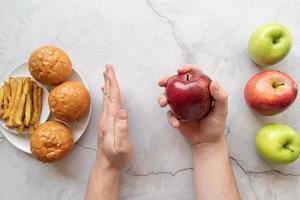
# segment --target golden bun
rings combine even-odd
[[[67,126],[62,123],[55,121],[47,121],[47,122],[39,126],[33,133],[30,140],[30,145],[32,154],[39,160],[43,162],[53,162],[58,160],[62,158],[67,154],[68,154],[73,147],[74,143],[73,138],[71,131]]]
[[[74,121],[83,117],[89,112],[90,108],[90,101],[91,103],[90,95],[87,89],[82,83],[69,81],[63,83],[52,90],[49,95],[48,100],[49,106],[52,114],[58,119],[63,121],[68,122]]]
[[[29,70],[33,78],[42,83],[48,85],[57,85],[68,80],[71,75],[72,71],[72,65],[71,61],[66,53],[62,50],[56,47],[52,46],[42,46],[34,51],[31,55],[29,59],[28,64]]]

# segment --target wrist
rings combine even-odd
[[[228,154],[228,150],[226,141],[224,136],[222,136],[219,140],[212,142],[204,142],[193,145],[192,146],[192,150],[193,156],[213,156],[216,154]]]
[[[101,199],[117,199],[118,193],[118,189],[121,171],[118,169],[113,167],[108,161],[103,154],[101,156],[101,152],[97,152],[97,157],[91,171],[91,174],[89,180],[89,184],[86,196],[86,199],[99,199],[101,196]]]
[[[94,170],[102,173],[105,172],[105,174],[109,175],[110,176],[118,178],[119,177],[121,173],[121,169],[118,168],[112,165],[103,154],[96,156],[96,160],[94,164]]]

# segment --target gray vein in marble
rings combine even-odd
[[[225,128],[225,138],[230,134],[230,130],[229,126],[226,125]]]
[[[232,156],[230,156],[230,159],[243,171],[245,175],[249,176],[260,175],[272,175],[276,174],[284,176],[290,176],[299,177],[300,175],[300,174],[289,173],[285,173],[278,170],[273,169],[269,170],[259,171],[255,171],[247,169],[240,163],[240,161]],[[193,167],[188,167],[174,171],[153,171],[146,173],[141,173],[134,171],[130,169],[126,170],[126,173],[133,176],[145,177],[155,175],[166,175],[175,176],[179,173],[191,170],[193,170]],[[96,149],[92,147],[88,147],[84,145],[77,142],[76,145],[77,145],[81,148],[86,150],[90,150],[96,152],[98,151]],[[231,132],[230,131],[229,127],[227,127],[226,125],[227,135]],[[0,140],[2,140],[6,137],[3,136],[0,136]],[[250,185],[254,193],[254,189],[252,187],[251,182]]]
[[[240,161],[232,156],[230,156],[230,159],[243,171],[245,175],[249,177],[249,176],[262,175],[260,176],[269,175],[274,175],[276,174],[284,176],[291,176],[298,177],[300,176],[299,174],[289,173],[285,173],[278,170],[272,169],[271,170],[257,171],[246,169],[240,162]],[[134,171],[130,169],[126,170],[126,173],[133,176],[144,177],[146,177],[154,175],[166,175],[175,176],[179,173],[191,170],[193,170],[193,168],[192,167],[188,167],[186,168],[181,169],[174,171],[153,171],[146,173],[142,173]],[[256,196],[255,192],[250,179],[249,178],[249,183],[252,190],[255,196]]]
[[[155,14],[162,19],[163,19],[163,21],[170,25],[170,26],[172,30],[172,34],[177,44],[181,50],[183,58],[186,63],[186,64],[191,63],[193,63],[194,59],[194,57],[192,53],[189,49],[184,42],[179,39],[177,34],[176,33],[176,28],[173,22],[167,17],[159,12],[154,6],[151,2],[152,1],[148,0],[146,2],[153,12]]]
[[[239,160],[238,160],[232,156],[230,156],[230,159],[242,170],[245,174],[250,176],[261,175],[272,175],[276,174],[284,176],[290,176],[299,177],[300,175],[300,174],[288,173],[282,172],[278,170],[273,169],[269,170],[257,171],[250,170],[245,168],[246,167],[243,167]]]
[[[187,171],[193,170],[193,168],[192,167],[188,167],[186,168],[181,169],[174,171],[153,171],[146,173],[141,173],[133,171],[130,169],[126,170],[126,173],[133,176],[144,177],[146,177],[154,175],[164,175],[175,176],[180,173]]]
[[[236,167],[237,165],[245,174],[248,180],[249,184],[249,185],[254,196],[256,200],[258,200],[258,198],[254,188],[253,185],[251,176],[248,176],[243,169],[243,168],[236,163]],[[233,159],[232,157],[231,159]]]
[[[84,145],[77,142],[76,144],[81,148],[86,150],[90,150],[96,152],[98,151],[96,149],[92,147],[88,147]]]
[[[249,183],[252,193],[253,191],[253,195],[254,195],[256,200],[259,198],[257,196],[255,190],[253,187],[251,178],[248,176],[247,175]]]

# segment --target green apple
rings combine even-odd
[[[282,60],[289,52],[291,48],[292,44],[292,37],[289,31],[286,27],[281,24],[275,23],[271,23],[262,26],[257,29],[252,35],[249,41],[248,47],[248,51],[251,58],[255,63],[261,66],[267,66],[275,64]]]
[[[256,146],[257,150],[262,157],[266,160],[274,163],[278,163],[285,164],[290,163],[296,160],[300,153],[300,138],[298,134],[293,129],[288,126],[283,124],[273,123],[274,124],[269,124],[261,128],[258,132],[256,136]]]

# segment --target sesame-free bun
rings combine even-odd
[[[39,160],[43,162],[53,162],[58,160],[62,158],[67,154],[68,154],[73,147],[74,143],[73,138],[71,131],[67,126],[62,123],[55,121],[47,121],[47,122],[39,126],[33,133],[30,140],[30,145],[32,154]]]
[[[61,83],[66,81],[70,76],[72,72],[72,64],[67,54],[62,50],[56,47],[52,46],[42,46],[34,51],[31,55],[29,59],[28,64],[29,70],[34,79],[44,84],[49,85],[57,85]]]
[[[83,117],[89,112],[91,99],[90,100],[90,95],[88,91],[84,85],[78,82],[74,82],[68,81],[54,88],[50,93],[48,99],[49,106],[52,114],[58,119],[63,121],[68,122],[74,121]]]

